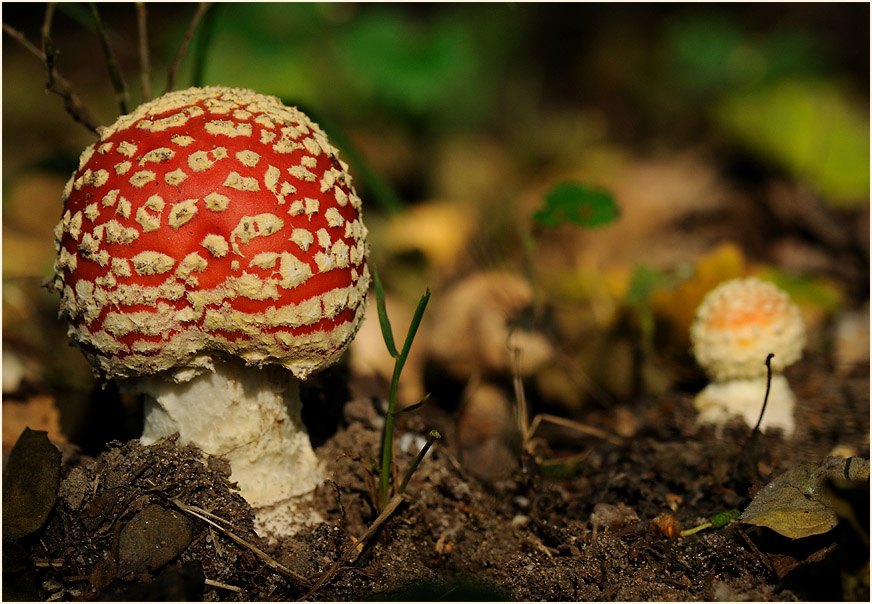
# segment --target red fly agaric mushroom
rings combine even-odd
[[[794,429],[793,415],[795,400],[782,370],[800,358],[805,342],[805,328],[799,310],[786,293],[770,283],[754,278],[728,280],[708,293],[697,310],[690,334],[695,358],[713,381],[695,398],[695,406],[700,413],[698,420],[704,423],[721,424],[738,415],[750,426],[756,425],[765,395],[767,372],[765,361],[770,353],[774,355],[771,361],[772,377],[770,393],[761,427],[778,427],[790,435]]]
[[[86,149],[64,192],[65,212],[55,231],[57,251],[53,288],[62,294],[60,314],[69,321],[69,335],[102,377],[119,378],[124,389],[146,394],[144,444],[179,431],[182,442],[193,442],[206,452],[228,458],[233,478],[254,508],[261,533],[286,533],[295,496],[311,492],[323,478],[301,419],[297,381],[337,361],[361,324],[370,277],[360,202],[344,164],[319,127],[296,109],[284,106],[278,99],[241,89],[210,87],[172,92],[143,105],[101,131],[99,141]]]

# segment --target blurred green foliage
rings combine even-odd
[[[720,141],[765,160],[768,167],[816,188],[827,200],[840,205],[867,203],[869,181],[868,70],[849,49],[869,43],[856,23],[869,15],[868,8],[843,5],[784,6],[650,5],[463,3],[214,3],[200,24],[175,82],[178,88],[196,83],[248,87],[316,112],[330,124],[330,137],[358,130],[369,136],[380,131],[412,137],[424,156],[445,136],[486,134],[527,161],[549,161],[531,152],[540,147],[579,154],[606,139],[632,144],[654,140],[689,145],[702,141]],[[171,11],[156,3],[149,7],[154,90],[159,92],[197,5],[174,2]],[[135,20],[133,6],[108,2],[100,7],[112,44],[125,64],[126,78],[136,100],[137,37],[129,27]],[[61,68],[67,73],[84,47],[98,47],[87,5],[61,2],[54,27],[58,38],[64,27],[81,35],[82,50],[62,45]],[[25,9],[26,3],[10,3],[4,18],[21,28],[30,15],[28,37],[37,40],[42,9]],[[372,174],[363,178],[386,208],[400,207],[396,196]],[[575,112],[591,116],[582,133],[561,129],[560,118]],[[106,78],[93,53],[85,55],[88,68]],[[6,122],[13,126],[27,111],[23,108]],[[373,151],[361,148],[360,158]],[[558,138],[544,136],[557,130]]]
[[[619,209],[613,198],[608,192],[579,183],[567,182],[557,183],[546,195],[544,207],[533,213],[533,218],[536,223],[549,227],[555,227],[568,224],[590,228],[604,226],[616,220],[619,216]]]
[[[843,307],[845,302],[843,293],[837,284],[826,277],[811,275],[801,275],[772,266],[761,270],[759,276],[764,279],[773,283],[788,293],[791,299],[802,307],[810,307],[818,309],[827,314],[834,314]]]
[[[834,82],[797,80],[783,82],[766,88],[728,96],[717,106],[716,115],[721,126],[754,152],[771,161],[775,161],[792,175],[812,185],[832,204],[846,206],[857,203],[868,203],[870,183],[869,118],[852,105],[844,92]]]
[[[788,77],[817,75],[823,72],[823,57],[813,38],[809,33],[791,30],[781,31],[777,30],[767,34],[755,35],[745,29],[732,17],[721,14],[679,19],[666,30],[665,44],[667,68],[682,90],[691,97],[711,97],[731,94],[738,89],[752,88]]]
[[[446,5],[417,9],[407,6],[312,3],[232,3],[215,5],[214,42],[210,47],[204,78],[207,83],[247,87],[306,105],[316,106],[338,118],[350,121],[378,113],[436,126],[475,126],[490,114],[497,99],[497,87],[505,54],[513,49],[510,41],[516,20],[504,6],[474,5]]]
[[[720,15],[680,19],[665,31],[666,64],[669,80],[676,83],[687,103],[702,103],[709,108],[713,125],[752,153],[818,190],[829,203],[842,206],[869,202],[869,132],[868,107],[856,101],[842,79],[826,70],[826,54],[814,32],[790,29],[756,32],[740,25],[736,16]]]
[[[415,132],[436,132],[446,129],[486,129],[497,116],[516,113],[547,90],[586,90],[590,85],[578,67],[587,47],[582,23],[585,7],[567,10],[561,20],[558,9],[496,4],[411,5],[326,3],[217,3],[203,78],[206,83],[250,87],[305,107],[316,107],[341,127],[364,120],[404,123]],[[639,109],[662,121],[664,109],[687,117],[698,114],[716,131],[790,175],[817,188],[824,197],[839,205],[867,201],[869,185],[869,121],[827,65],[827,51],[817,32],[789,26],[754,28],[743,14],[714,9],[675,11],[674,17],[663,19],[661,32],[634,44],[659,44],[660,50],[652,55],[654,68],[663,78],[657,93],[641,99]],[[551,26],[565,62],[565,75],[577,80],[552,82],[547,79],[551,68],[537,63],[543,32],[536,29],[537,19]],[[579,37],[567,37],[564,27],[578,20]],[[631,48],[620,48],[631,56],[639,55]],[[521,90],[523,97],[505,96]]]

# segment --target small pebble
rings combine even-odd
[[[530,517],[522,514],[518,514],[513,517],[512,522],[512,526],[517,528],[521,528],[527,526],[530,521]]]

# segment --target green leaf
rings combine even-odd
[[[394,359],[398,358],[399,354],[396,348],[389,319],[387,314],[383,289],[377,271],[373,265],[373,279],[376,296],[378,314],[380,326],[385,344],[389,352]]]
[[[556,185],[546,194],[544,207],[533,214],[533,218],[538,224],[549,227],[555,227],[567,224],[573,224],[584,227],[591,228],[606,225],[616,220],[619,215],[619,209],[611,195],[606,191],[578,183],[564,182]]]
[[[741,514],[740,510],[736,509],[732,509],[718,513],[712,516],[711,521],[712,527],[717,529],[725,526],[740,516]]]

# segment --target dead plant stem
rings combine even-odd
[[[48,79],[46,85],[46,89],[60,97],[63,101],[65,109],[72,118],[84,126],[94,134],[99,134],[99,128],[98,123],[83,105],[79,97],[73,90],[68,80],[61,75],[53,64],[49,66],[45,53],[35,46],[19,31],[3,22],[3,30],[20,44],[27,51],[42,61],[48,71]]]
[[[182,511],[196,517],[217,529],[230,538],[238,544],[250,550],[263,560],[269,567],[304,587],[308,587],[310,583],[306,578],[292,570],[282,565],[267,554],[252,544],[249,543],[213,520],[213,518],[232,526],[233,525],[201,508],[194,506],[188,505],[175,498],[169,500]]]
[[[346,564],[354,553],[359,547],[362,552],[366,550],[368,542],[372,539],[379,529],[393,514],[399,506],[405,499],[404,494],[396,494],[388,503],[363,536],[346,549],[344,553],[328,571],[324,572],[307,594],[297,601],[304,601],[309,599],[324,583],[338,572],[342,565]]]
[[[543,421],[576,431],[580,433],[596,437],[607,441],[619,446],[624,444],[622,440],[617,437],[597,428],[572,420],[549,414],[537,414],[532,421],[529,432],[531,438]]]
[[[51,39],[51,29],[56,3],[52,2],[46,4],[46,9],[42,27],[41,29],[42,49],[44,57],[44,61],[47,69],[49,86],[53,85],[55,74],[55,61],[57,54]]]
[[[209,586],[219,588],[238,593],[244,593],[244,590],[238,587],[222,583],[209,579],[205,579],[204,583]]]
[[[151,98],[151,87],[150,83],[151,73],[150,57],[148,44],[147,21],[147,8],[144,2],[136,2],[139,45],[140,73],[143,101],[149,101]]]
[[[517,403],[517,419],[519,432],[525,449],[526,449],[531,434],[532,434],[527,403],[523,384],[521,358],[521,349],[516,347],[512,349],[513,357],[513,385]]]
[[[112,84],[115,91],[116,101],[122,114],[128,114],[128,108],[129,94],[117,61],[110,45],[107,34],[97,7],[95,2],[89,3],[94,20],[96,29],[103,51]]]
[[[204,2],[199,3],[180,46],[174,61],[168,70],[166,87],[164,93],[168,93],[174,89],[176,73],[187,53],[187,50],[199,22],[212,3]]]

